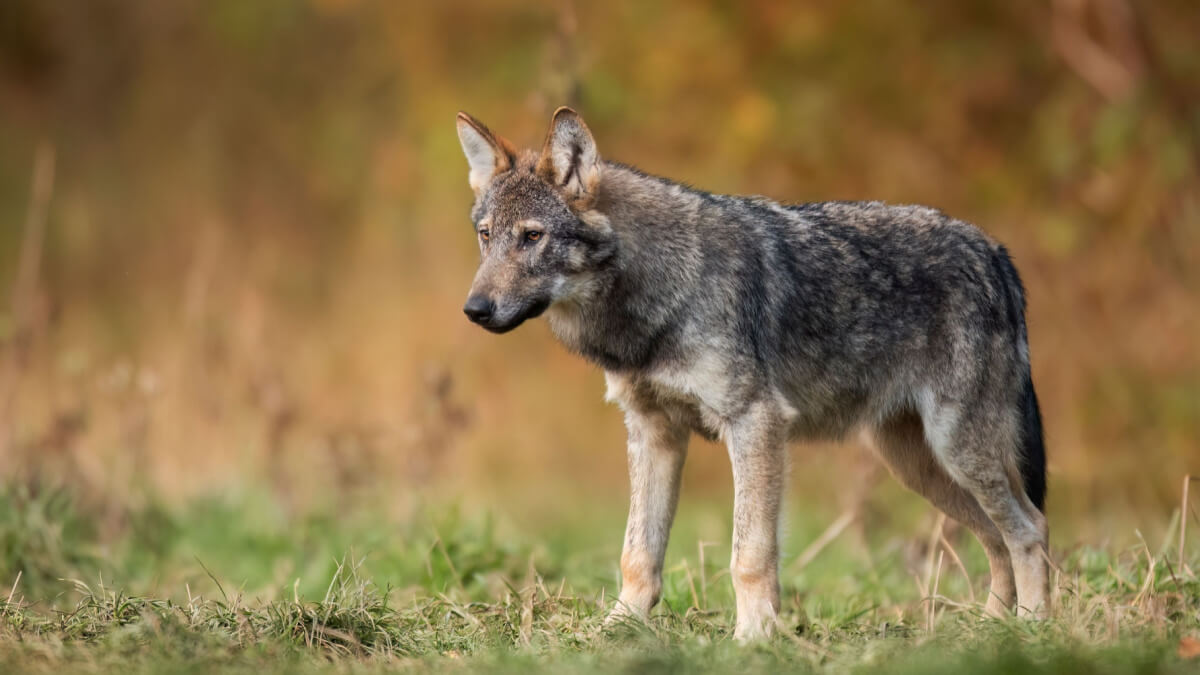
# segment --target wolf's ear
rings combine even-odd
[[[457,117],[457,131],[462,148],[470,166],[469,182],[475,193],[481,193],[495,176],[512,168],[515,163],[515,151],[509,142],[501,137],[495,135],[483,124],[465,112],[458,112]]]
[[[551,125],[537,164],[537,172],[544,179],[559,187],[577,207],[586,208],[596,197],[600,176],[601,166],[595,143],[590,131],[580,116],[571,108],[561,107],[554,114]]]

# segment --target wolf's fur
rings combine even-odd
[[[986,609],[999,615],[1017,602],[1021,614],[1047,611],[1047,523],[1042,513],[1045,463],[1040,416],[1031,380],[1022,285],[1005,249],[974,227],[928,207],[842,202],[784,205],[766,199],[709,194],[599,158],[591,133],[573,110],[558,110],[541,153],[519,153],[473,118],[459,114],[459,135],[469,159],[476,200],[471,217],[480,233],[481,263],[465,309],[481,326],[502,333],[543,312],[563,345],[605,369],[609,397],[626,412],[632,498],[621,564],[623,587],[614,613],[643,615],[658,601],[667,538],[675,510],[688,436],[693,432],[727,443],[735,482],[732,576],[737,598],[737,637],[745,639],[771,632],[779,606],[777,531],[784,488],[787,441],[798,439],[838,439],[857,431],[901,481],[976,533],[990,558],[992,585]]]

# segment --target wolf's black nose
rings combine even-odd
[[[495,308],[494,303],[488,298],[482,295],[472,295],[468,299],[463,309],[464,313],[468,316],[471,321],[481,324],[487,322],[491,317]]]

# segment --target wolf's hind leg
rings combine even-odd
[[[1018,615],[1044,617],[1048,612],[1049,578],[1047,522],[1043,514],[1027,496],[1019,468],[1020,456],[1020,432],[1015,420],[1007,422],[1001,405],[979,403],[964,410],[937,411],[923,413],[927,438],[944,440],[941,446],[933,445],[934,453],[954,482],[966,489],[998,529],[1009,552],[1016,587]],[[954,424],[946,424],[946,419],[952,419]],[[931,423],[936,432],[930,434]]]
[[[972,531],[980,541],[988,557],[991,582],[985,610],[994,616],[1006,615],[1016,600],[1016,588],[1009,553],[1000,532],[972,495],[952,480],[938,463],[926,441],[920,417],[914,413],[901,413],[866,431],[864,441],[874,451],[900,483],[924,497],[937,508]]]
[[[644,617],[659,600],[662,586],[662,568],[670,530],[678,501],[681,473],[686,455],[689,430],[673,422],[662,412],[627,409],[628,453],[631,493],[629,514],[621,559],[622,586],[617,603],[609,617],[610,622],[630,615]]]

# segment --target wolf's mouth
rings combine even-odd
[[[550,304],[550,299],[539,299],[529,305],[513,316],[503,321],[493,320],[479,323],[483,328],[495,334],[502,334],[513,330],[526,321],[537,317],[544,313]]]

